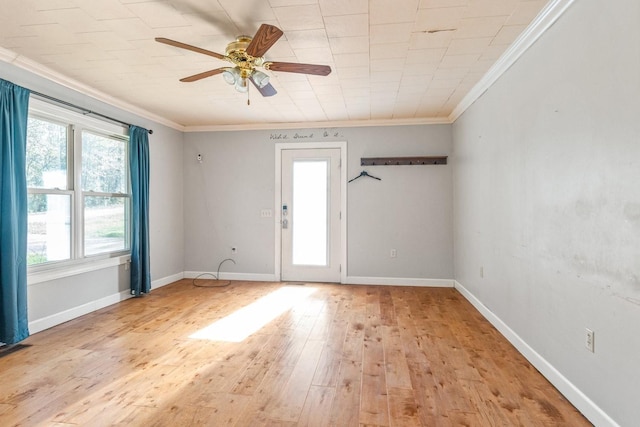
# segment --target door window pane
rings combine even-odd
[[[27,264],[31,265],[53,261],[68,260],[71,256],[71,199],[70,195],[48,194],[28,194],[28,225],[27,248]]]
[[[127,249],[126,228],[126,207],[128,203],[128,198],[122,197],[84,196],[84,249],[85,255],[93,255],[107,252],[123,250]]]
[[[292,263],[296,265],[327,266],[328,196],[328,168],[329,162],[325,160],[300,160],[293,162],[293,202],[292,225]]]

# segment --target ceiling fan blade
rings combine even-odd
[[[273,96],[277,94],[277,92],[273,86],[269,83],[263,87],[261,88],[256,84],[252,76],[249,79],[257,89],[262,95],[262,96],[267,97]]]
[[[219,68],[211,70],[197,74],[187,77],[180,79],[181,82],[192,82],[221,73],[226,70],[226,67],[222,67],[224,68]]]
[[[208,55],[219,59],[223,59],[227,58],[224,55],[201,48],[180,42],[165,38],[159,37],[154,39],[155,41],[184,49],[203,54]]]
[[[284,33],[278,28],[272,25],[266,24],[262,24],[246,49],[246,53],[254,57],[262,57],[266,52]]]
[[[305,64],[300,63],[278,62],[268,62],[264,64],[264,68],[272,71],[276,71],[298,73],[315,75],[328,76],[331,72],[331,68],[325,65]]]

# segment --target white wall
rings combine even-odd
[[[225,263],[221,271],[267,278],[274,276],[275,216],[275,142],[301,142],[346,141],[348,154],[348,177],[353,178],[361,172],[360,157],[425,155],[449,155],[451,147],[451,128],[446,125],[412,126],[264,131],[187,133],[185,137],[184,173],[185,235],[185,271],[190,272],[215,272],[220,261],[231,256],[230,248],[235,245],[239,252],[232,257],[238,264]],[[453,279],[452,248],[452,194],[451,166],[442,166],[390,166],[365,168],[372,174],[381,177],[382,181],[361,179],[348,185],[348,276],[368,278]],[[260,218],[261,209],[272,209],[274,218]],[[391,260],[389,253],[391,248],[397,249],[398,257]],[[202,164],[197,161],[197,153],[203,156]]]
[[[637,425],[640,415],[640,333],[640,190],[640,25],[640,4],[635,0],[608,2],[585,0],[575,2],[553,27],[454,124],[454,254],[456,279],[566,380],[585,395],[582,403],[575,403],[598,425],[609,421],[600,409],[622,426]],[[585,350],[585,327],[595,331],[595,354]]]
[[[0,77],[27,88],[67,101],[120,120],[154,130],[150,138],[150,248],[152,282],[157,285],[182,277],[184,257],[182,190],[183,172],[182,167],[183,133],[126,112],[59,85],[0,60]],[[117,301],[127,296],[129,287],[129,271],[125,271],[125,265],[121,264],[62,278],[36,283],[32,280],[28,287],[28,314],[32,333],[65,321]]]

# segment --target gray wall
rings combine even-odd
[[[183,166],[183,133],[157,124],[149,123],[154,132],[149,138],[150,154],[150,248],[151,277],[152,282],[162,282],[181,275],[184,270],[184,212],[182,195],[184,175]]]
[[[189,133],[185,135],[184,175],[185,237],[185,272],[216,271],[219,262],[231,255],[230,248],[235,245],[239,251],[233,257],[237,264],[226,263],[221,271],[262,275],[274,275],[275,172],[275,143],[280,142],[300,142],[347,141],[348,177],[353,178],[361,172],[360,157],[425,155],[449,155],[451,148],[451,128],[447,125],[263,131]],[[452,244],[452,189],[451,166],[442,166],[391,166],[366,168],[371,174],[379,176],[382,180],[361,179],[348,185],[348,276],[391,278],[453,279]],[[273,209],[274,218],[260,218],[261,209]],[[390,248],[396,248],[398,255],[395,259],[389,258]],[[197,161],[197,153],[202,155],[202,164]]]
[[[586,0],[575,2],[556,24],[454,124],[454,248],[455,278],[565,377],[621,425],[637,425],[640,415],[640,369],[638,365],[640,353],[640,200],[640,78],[640,4],[635,0],[608,2]],[[585,350],[585,327],[595,331],[595,354]]]
[[[259,213],[263,209],[274,209],[274,170],[275,166],[273,144],[265,132],[218,132],[214,133],[185,133],[184,158],[185,259],[184,271],[216,272],[219,262],[231,256],[231,246],[237,247],[239,252],[232,257],[237,264],[225,263],[223,271],[262,275],[274,273],[274,227],[273,218],[262,218]],[[202,155],[202,163],[196,160],[197,153]]]
[[[180,276],[183,271],[184,256],[182,190],[183,173],[182,169],[183,133],[149,120],[131,114],[59,85],[7,63],[0,61],[0,77],[27,88],[67,101],[120,120],[155,130],[150,137],[150,242],[152,281],[162,280],[167,277]],[[30,322],[41,321],[49,316],[64,319],[71,313],[77,314],[95,307],[97,301],[113,298],[129,288],[129,271],[125,271],[125,265],[120,265],[45,282],[31,284],[28,288],[28,309]]]
[[[348,179],[358,175],[363,169],[378,177],[381,181],[361,178],[348,185],[348,276],[365,277],[415,278],[430,279],[453,279],[452,178],[451,165],[389,166],[360,167],[360,157],[412,156],[419,155],[449,156],[451,151],[451,127],[447,125],[411,126],[351,129],[348,141]],[[391,248],[397,249],[397,258],[390,258]]]

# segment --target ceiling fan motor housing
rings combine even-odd
[[[262,66],[264,59],[263,57],[254,57],[248,54],[246,50],[252,40],[252,37],[244,35],[236,37],[236,40],[228,44],[226,48],[225,53],[229,60],[240,68],[240,71],[243,78],[247,78],[253,71],[256,66]]]
[[[225,52],[227,56],[237,51],[241,51],[245,52],[248,46],[252,40],[252,37],[244,35],[239,35],[241,36],[236,37],[236,40],[228,44]]]

